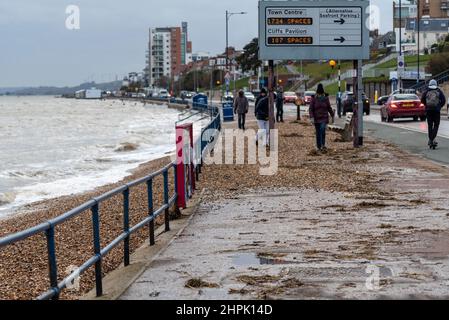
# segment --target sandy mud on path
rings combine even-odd
[[[144,273],[123,295],[122,299],[387,299],[404,298],[408,299],[449,298],[449,210],[447,199],[449,175],[448,169],[402,152],[389,145],[368,141],[367,146],[359,150],[353,150],[349,144],[335,142],[336,136],[331,133],[329,154],[317,155],[313,153],[313,131],[306,123],[288,123],[280,129],[280,165],[278,174],[272,177],[259,176],[257,166],[209,166],[205,168],[205,179],[200,183],[203,190],[203,201],[191,223],[168,248],[157,257]],[[294,137],[293,133],[299,134],[302,138]]]

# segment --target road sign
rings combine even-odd
[[[404,73],[405,69],[405,62],[404,55],[399,55],[397,61],[397,69],[399,74],[402,75]]]
[[[338,0],[318,3],[307,0],[300,0],[296,1],[259,1],[259,29],[260,49],[260,60],[298,60],[302,59],[311,60],[327,59],[342,60],[369,59],[369,30],[367,24],[369,16],[368,8],[370,0]]]

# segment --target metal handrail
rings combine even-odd
[[[93,256],[77,269],[73,271],[79,275],[95,264],[96,284],[97,297],[103,294],[102,288],[101,267],[102,258],[114,248],[118,246],[121,242],[124,242],[124,264],[128,267],[130,255],[129,240],[131,235],[150,223],[154,223],[155,219],[164,212],[166,221],[166,231],[169,231],[169,214],[168,210],[178,197],[176,189],[173,195],[169,201],[168,174],[170,169],[175,168],[174,172],[175,188],[176,188],[176,170],[174,162],[170,164],[158,171],[138,180],[133,181],[90,200],[78,207],[67,212],[60,216],[39,225],[17,233],[0,238],[0,248],[26,239],[38,234],[45,232],[47,239],[47,250],[49,266],[50,289],[36,299],[58,299],[60,293],[67,285],[71,279],[70,275],[57,283],[58,273],[56,261],[55,238],[55,229],[56,227],[88,210],[92,210],[92,221],[94,233],[94,245],[95,251]],[[99,217],[100,207],[101,203],[121,193],[124,198],[123,204],[124,212],[124,230],[122,234],[111,242],[104,248],[100,248]],[[147,183],[148,188],[149,206],[149,216],[137,225],[131,228],[129,226],[129,197],[131,189],[144,183]],[[152,203],[152,185],[154,178],[161,175],[164,177],[164,205],[156,211],[153,212]],[[154,226],[150,230],[151,237],[154,238]]]
[[[81,274],[91,267],[95,265],[96,296],[103,296],[102,280],[102,259],[113,249],[123,242],[124,246],[124,265],[128,266],[130,262],[130,236],[139,230],[148,225],[150,230],[149,235],[150,245],[155,245],[155,220],[159,215],[165,214],[165,232],[170,230],[169,208],[176,203],[179,195],[177,188],[178,178],[185,178],[177,175],[176,163],[172,162],[165,167],[145,177],[135,180],[92,199],[81,205],[55,218],[28,229],[0,238],[0,248],[25,240],[35,235],[45,233],[47,241],[47,249],[49,272],[50,288],[36,299],[40,300],[59,299],[60,292],[73,280],[70,275],[58,283],[58,271],[56,257],[55,228],[60,225],[88,210],[92,212],[94,255],[73,272],[77,274]],[[119,194],[123,194],[123,232],[102,249],[100,245],[100,227],[99,216],[101,203]],[[131,189],[142,184],[147,184],[148,210],[148,217],[131,227],[129,223],[129,210]],[[221,130],[221,118],[218,108],[210,106],[212,121],[202,130],[201,135],[195,144],[201,147],[201,156],[211,140],[204,142],[204,133],[211,129]],[[153,210],[153,179],[163,175],[164,203],[160,208]],[[174,175],[174,193],[170,198],[169,191],[169,182],[168,178],[169,172],[173,167]],[[197,173],[196,180],[201,172],[202,160],[194,166]]]
[[[438,84],[441,84],[446,82],[449,81],[449,70],[447,70],[433,77],[432,78],[436,80]],[[421,81],[410,88],[413,89],[420,91],[427,86],[430,81],[431,80],[424,80],[426,81]]]

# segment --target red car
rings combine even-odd
[[[284,103],[295,103],[297,97],[295,93],[296,92],[285,92],[284,95]]]
[[[421,102],[418,96],[414,94],[396,94],[391,96],[381,109],[381,118],[382,122],[393,122],[395,118],[412,118],[417,122],[419,118],[422,122],[426,120],[426,116],[425,107]]]
[[[310,105],[312,98],[314,97],[316,93],[313,91],[306,91],[304,95],[304,101],[305,105]]]

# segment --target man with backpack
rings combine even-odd
[[[439,127],[441,118],[441,109],[445,106],[446,102],[446,98],[442,90],[438,88],[438,84],[436,80],[431,80],[429,83],[428,89],[423,93],[421,101],[426,107],[426,112],[428,127],[429,140],[428,144],[431,149],[435,149],[438,145],[438,144],[435,140],[438,134]]]
[[[259,130],[256,136],[256,144],[258,144],[261,134],[264,147],[269,145],[270,130],[269,125],[269,99],[267,90],[264,88],[262,88],[260,96],[257,99],[255,105],[255,116],[258,122]]]

